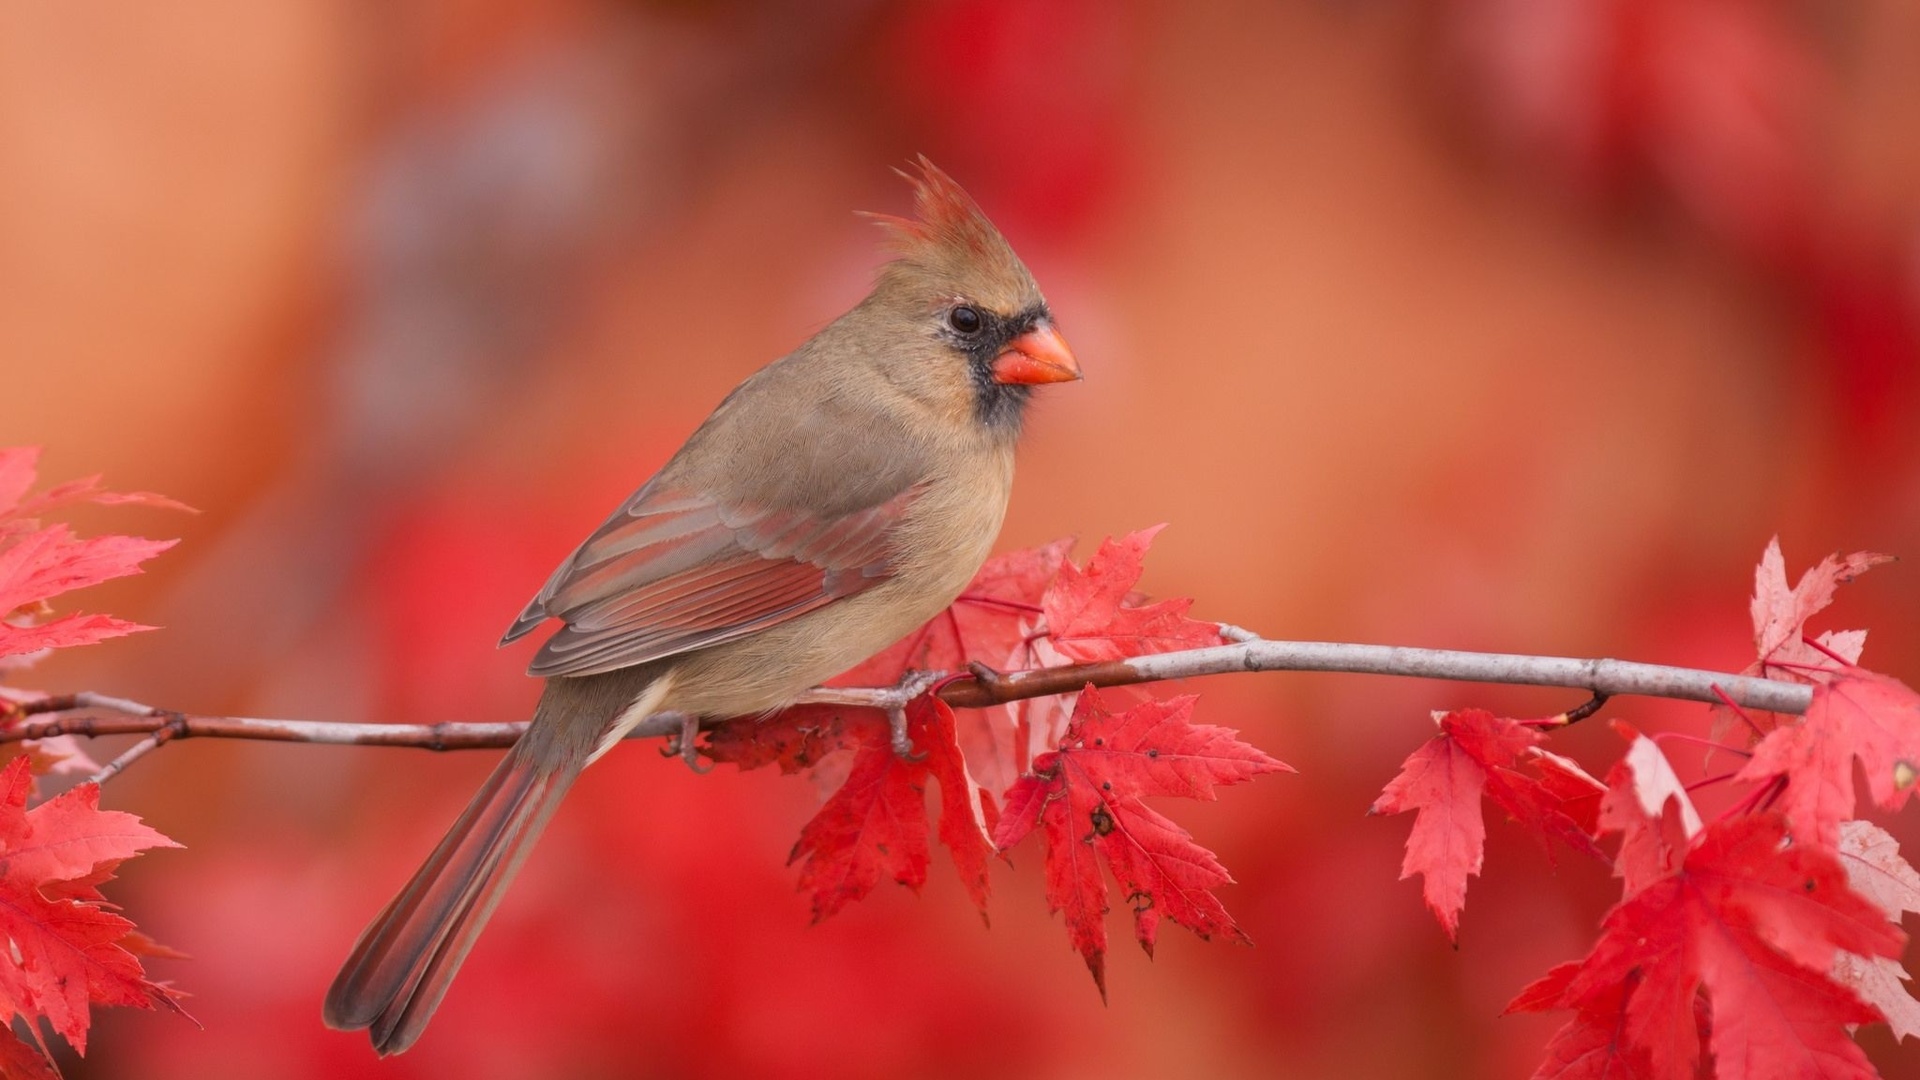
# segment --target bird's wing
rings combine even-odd
[[[827,518],[801,510],[755,508],[649,483],[594,534],[557,571],[502,638],[504,645],[553,616],[566,625],[544,644],[528,669],[539,677],[588,675],[643,663],[726,642],[794,618],[871,587],[892,576],[893,530],[921,489],[911,485],[872,505]]]

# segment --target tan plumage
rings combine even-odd
[[[663,468],[566,559],[505,635],[511,641],[553,617],[563,622],[529,669],[549,680],[531,726],[410,883],[362,935],[326,997],[325,1020],[337,1028],[369,1028],[379,1053],[400,1052],[416,1041],[526,853],[580,770],[648,716],[666,709],[715,718],[769,711],[894,642],[951,603],[983,562],[998,532],[1012,483],[1014,447],[1030,385],[1079,377],[1032,277],[1000,235],[955,183],[921,158],[914,219],[883,218],[897,251],[866,299],[792,353],[762,369],[731,393]]]

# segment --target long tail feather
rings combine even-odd
[[[344,1029],[370,1028],[375,1048],[382,1055],[402,1052],[418,1038],[523,860],[586,761],[581,755],[540,760],[532,741],[524,738],[498,767],[417,874],[362,935],[326,996],[323,1015],[328,1026]]]
[[[326,995],[323,1017],[328,1026],[344,1029],[370,1028],[374,1048],[383,1055],[404,1051],[419,1038],[502,896],[567,791],[588,763],[659,706],[672,684],[671,672],[662,665],[641,665],[599,675],[549,680],[530,728],[502,762],[409,883],[363,933]]]

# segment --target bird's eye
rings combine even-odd
[[[961,334],[971,335],[980,331],[984,322],[982,315],[976,308],[965,304],[956,306],[949,311],[947,319],[952,329]]]

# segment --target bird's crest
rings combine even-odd
[[[910,219],[881,213],[863,214],[886,228],[899,255],[912,260],[927,255],[930,249],[983,256],[996,253],[1008,245],[965,189],[923,155],[919,155],[909,169],[894,170],[914,188],[915,217]]]
[[[974,299],[1017,311],[1038,300],[1038,292],[1022,262],[970,195],[953,179],[920,154],[908,169],[896,170],[913,187],[915,216],[911,219],[885,214],[863,214],[887,230],[897,261],[890,267],[893,273],[927,272]]]

